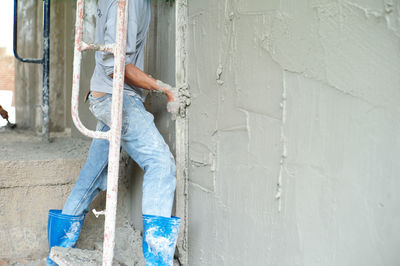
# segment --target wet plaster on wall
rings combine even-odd
[[[399,149],[399,114],[398,103],[400,99],[399,1],[245,1],[216,1],[189,2],[188,76],[192,95],[192,103],[189,113],[189,150],[190,158],[189,183],[189,264],[195,265],[397,265],[400,259],[394,247],[400,243],[398,231],[400,199],[393,188],[400,186],[395,174],[400,170],[394,160]]]

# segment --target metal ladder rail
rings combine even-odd
[[[127,32],[128,4],[128,0],[118,0],[117,31],[115,44],[107,45],[88,44],[83,42],[82,38],[83,32],[84,0],[77,0],[76,16],[75,35],[72,94],[71,109],[73,122],[81,133],[89,137],[109,140],[109,155],[108,174],[106,204],[106,210],[100,213],[105,215],[104,241],[103,248],[103,266],[111,266],[113,261],[115,241],[115,229],[118,187],[119,159],[120,157],[120,144],[122,120],[122,110],[125,67]],[[87,129],[82,123],[79,117],[78,104],[79,106],[79,87],[82,52],[86,50],[94,50],[114,53],[114,65],[113,88],[112,107],[111,114],[112,118],[109,132],[98,132]]]
[[[43,64],[43,80],[42,103],[41,107],[42,115],[42,140],[46,142],[50,142],[50,120],[49,113],[50,109],[49,104],[49,82],[50,60],[50,0],[43,0],[43,54],[42,58],[37,59],[27,58],[21,58],[18,53],[17,43],[18,31],[18,0],[14,0],[14,14],[13,37],[13,51],[15,58],[23,63],[28,63]]]

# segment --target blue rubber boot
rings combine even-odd
[[[78,240],[85,215],[75,216],[62,214],[62,210],[49,210],[48,223],[48,231],[49,253],[53,246],[67,247],[68,248],[75,247],[76,243]],[[47,266],[58,265],[48,257],[46,263]]]
[[[173,261],[174,255],[178,234],[180,222],[180,218],[172,216],[171,218],[157,216],[147,215],[143,215],[143,252],[146,262],[146,266],[173,266]]]

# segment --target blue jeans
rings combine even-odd
[[[130,156],[145,172],[143,181],[142,214],[170,217],[172,209],[176,184],[176,168],[174,158],[168,146],[159,132],[154,123],[154,119],[153,115],[145,110],[142,100],[137,96],[124,94],[123,101],[123,107],[121,141],[121,146]],[[107,173],[109,141],[101,139],[94,139],[91,145],[88,157],[81,171],[78,179],[64,206],[62,213],[69,215],[79,215],[87,213],[90,205],[92,201],[100,191],[106,190],[107,186]],[[95,98],[89,95],[90,103],[90,110],[98,120],[96,131],[108,131],[110,127],[112,98],[111,94],[107,94],[101,97]]]

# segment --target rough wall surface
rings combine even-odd
[[[400,166],[397,161],[400,144],[400,118],[399,114],[400,88],[400,2],[395,0],[375,1],[348,0],[278,1],[247,0],[217,1],[189,1],[188,50],[189,65],[188,73],[193,102],[189,112],[189,265],[311,265],[394,266],[400,264],[398,249],[400,242],[400,198],[398,192]]]

